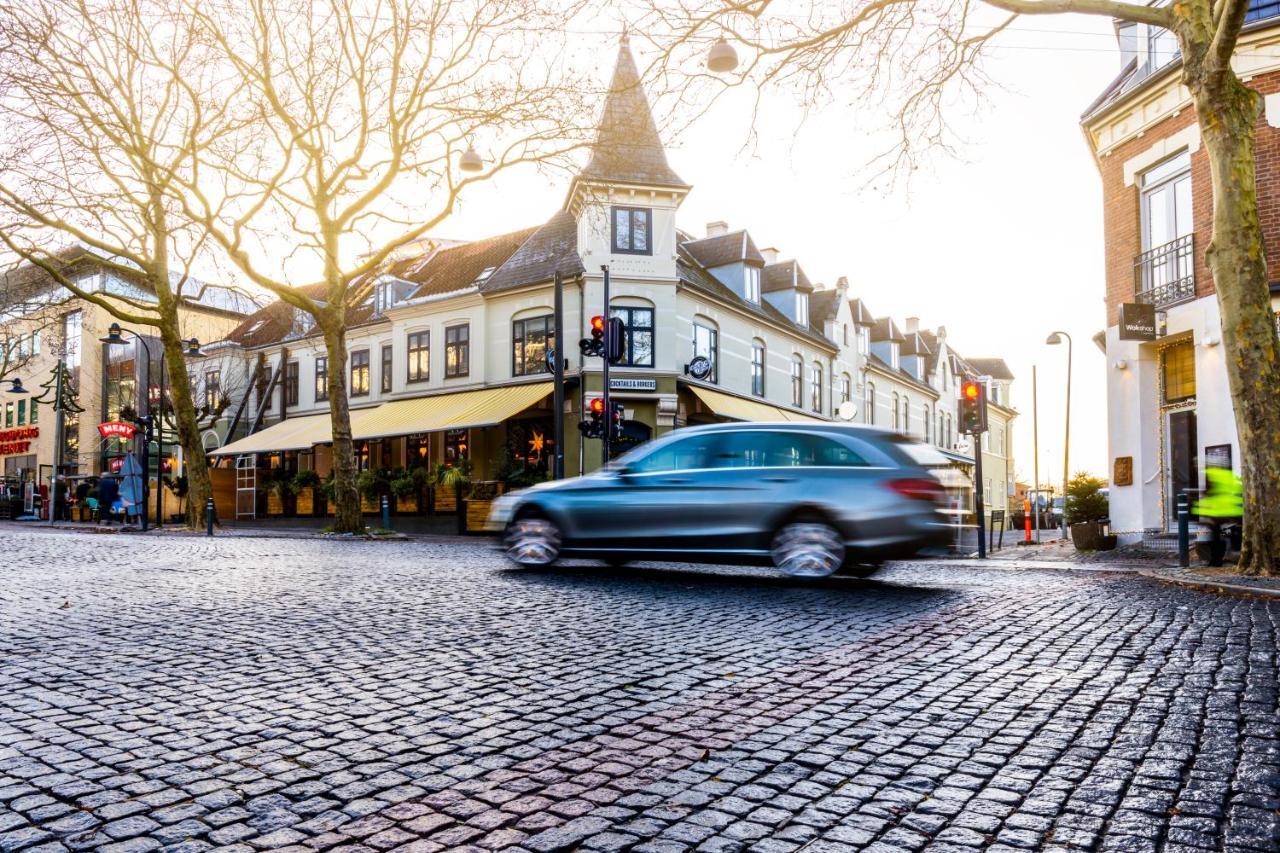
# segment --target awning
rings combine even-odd
[[[330,414],[324,414],[288,418],[265,429],[211,451],[211,456],[233,456],[263,452],[310,449],[314,444],[326,442],[331,439],[330,424]]]
[[[360,440],[454,429],[482,427],[499,424],[553,393],[553,382],[537,383],[493,388],[393,401],[368,411],[353,427],[354,437]]]
[[[970,466],[975,464],[974,458],[966,456],[946,450],[938,448],[939,452],[945,457],[954,462]]]
[[[737,420],[758,422],[779,421],[812,422],[825,422],[824,419],[781,408],[770,404],[733,395],[694,385],[688,385],[689,389],[709,408],[717,415]]]
[[[971,490],[973,486],[972,478],[957,468],[953,467],[929,468],[929,473],[936,477],[946,490]]]

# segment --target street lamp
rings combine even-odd
[[[479,172],[483,170],[483,160],[475,150],[473,146],[469,144],[467,149],[461,156],[459,163],[459,168],[465,172]]]
[[[157,422],[150,406],[150,366],[152,359],[147,342],[142,336],[131,330],[124,330],[116,321],[109,326],[107,335],[98,340],[109,346],[127,344],[128,340],[122,336],[124,331],[133,336],[134,340],[141,344],[146,355],[146,369],[144,375],[144,385],[147,402],[147,422],[155,426]],[[143,439],[140,443],[142,471],[142,508],[140,514],[141,526],[144,533],[148,528],[147,506],[149,498],[149,476],[150,470],[149,447],[144,430]],[[155,430],[158,454],[158,470],[163,454],[161,428]],[[157,527],[161,526],[162,512],[161,506],[162,494],[158,486],[156,517]],[[163,408],[164,388],[163,361],[161,368],[161,382],[159,390],[160,408]],[[157,470],[158,479],[161,473]]]
[[[725,73],[733,71],[738,65],[738,57],[735,50],[722,35],[713,45],[708,52],[706,63],[709,70],[715,73]]]
[[[24,387],[20,378],[12,378],[14,379],[3,380],[10,384],[10,387],[6,393],[18,395],[27,394],[28,392]]]
[[[199,357],[204,355],[200,347],[200,341],[195,337],[191,337],[187,343],[187,347],[184,351],[184,355],[191,357]]]
[[[1068,332],[1056,331],[1050,334],[1046,340],[1047,345],[1059,345],[1065,337],[1067,345],[1067,366],[1066,407],[1064,433],[1063,508],[1062,525],[1062,531],[1064,540],[1068,537],[1067,511],[1067,488],[1069,480],[1069,436],[1072,362],[1072,340]]]

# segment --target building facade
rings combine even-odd
[[[1218,299],[1204,256],[1212,233],[1212,192],[1208,163],[1189,94],[1179,81],[1180,67],[1176,41],[1169,32],[1143,24],[1116,24],[1123,70],[1084,114],[1082,123],[1103,183],[1106,274],[1106,331],[1095,339],[1106,352],[1111,529],[1127,542],[1161,536],[1176,528],[1176,495],[1202,490],[1206,466],[1229,466],[1239,473],[1239,444],[1225,366]],[[1266,245],[1280,245],[1280,21],[1280,7],[1254,0],[1232,62],[1237,74],[1263,96],[1265,111],[1256,128],[1258,200]],[[1272,284],[1273,308],[1280,308],[1277,284]]]
[[[513,465],[547,471],[553,450],[552,369],[556,356],[565,363],[565,472],[572,476],[603,464],[600,441],[582,439],[576,427],[587,403],[604,391],[600,359],[581,356],[577,341],[590,336],[591,317],[604,315],[604,275],[609,271],[609,313],[627,324],[623,360],[610,368],[611,397],[624,406],[623,436],[614,455],[684,425],[730,420],[851,420],[875,424],[935,443],[953,456],[961,480],[972,465],[972,452],[956,433],[958,384],[934,387],[936,376],[981,375],[946,346],[944,330],[899,335],[891,319],[873,319],[842,278],[834,288],[812,283],[799,263],[760,246],[750,233],[717,221],[695,236],[676,223],[691,186],[668,164],[628,46],[623,40],[590,161],[571,183],[562,208],[540,226],[472,242],[424,240],[406,249],[386,271],[357,285],[348,318],[348,364],[329,366],[322,341],[303,314],[278,301],[246,319],[192,368],[196,386],[246,388],[205,436],[221,464],[255,468],[265,478],[274,469],[331,471],[326,377],[333,368],[346,371],[358,460],[362,469],[434,469],[467,461],[473,480],[500,479]],[[1002,506],[1012,466],[1006,437],[992,453],[989,500]],[[555,340],[554,281],[562,281],[564,342]],[[1012,379],[1005,368],[988,378],[995,387]]]

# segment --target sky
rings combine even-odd
[[[1033,481],[1033,368],[1037,373],[1040,483],[1062,482],[1067,348],[1044,344],[1049,333],[1061,329],[1073,338],[1070,469],[1107,476],[1105,358],[1090,338],[1105,326],[1101,184],[1078,117],[1120,69],[1111,21],[1091,16],[1023,17],[1000,37],[985,68],[996,82],[980,110],[956,110],[948,115],[950,128],[966,141],[958,157],[939,156],[917,173],[908,187],[868,188],[869,130],[877,120],[844,106],[838,90],[831,104],[804,120],[792,96],[778,92],[765,97],[755,145],[743,148],[750,126],[751,94],[745,91],[718,99],[708,113],[674,139],[665,139],[671,165],[694,188],[680,210],[679,227],[700,236],[708,222],[723,220],[732,228],[747,227],[758,245],[777,247],[782,258],[798,258],[811,280],[832,286],[841,275],[877,316],[919,317],[923,327],[946,326],[949,341],[963,356],[1004,358],[1014,374],[1015,460],[1019,481]],[[471,188],[458,214],[435,231],[443,237],[476,238],[541,223],[562,204],[568,181],[562,176],[506,173],[490,185]],[[592,53],[602,85],[607,82],[616,55],[616,38],[603,31],[581,35],[600,44]]]

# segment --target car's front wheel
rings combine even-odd
[[[544,516],[537,514],[526,514],[509,523],[504,533],[503,541],[506,556],[514,563],[523,567],[540,567],[552,565],[559,558],[561,546],[561,534],[554,522]]]
[[[771,555],[774,566],[789,577],[816,578],[829,576],[842,567],[845,559],[845,548],[842,538],[837,530],[824,520],[816,518],[797,518],[783,525],[774,536],[771,547]]]

